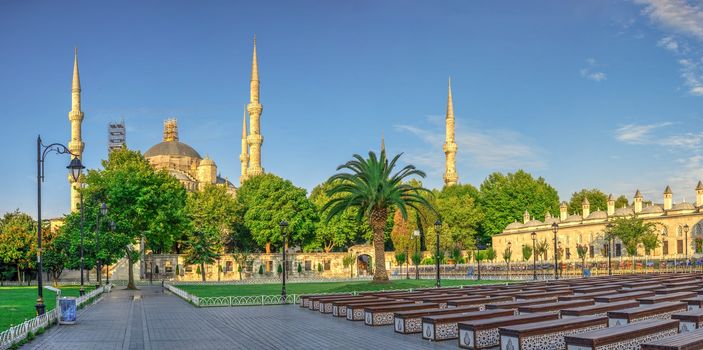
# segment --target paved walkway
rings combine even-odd
[[[456,341],[433,343],[422,340],[419,335],[396,335],[391,326],[377,327],[364,326],[362,322],[352,322],[293,306],[196,308],[168,292],[164,294],[159,287],[141,287],[141,291],[128,291],[115,288],[98,303],[81,310],[78,324],[69,326],[54,326],[23,349],[126,349],[169,350],[188,349],[363,349],[458,349]]]

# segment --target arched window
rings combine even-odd
[[[662,229],[662,233],[661,231],[662,236],[668,236],[668,230],[666,226],[665,225]]]
[[[677,226],[676,234],[679,238],[680,237],[683,235],[683,230],[682,226],[678,225],[680,226]]]
[[[577,243],[580,244],[582,243],[582,234],[579,234],[578,237]]]

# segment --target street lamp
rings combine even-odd
[[[279,225],[281,230],[281,234],[283,238],[283,253],[282,257],[283,257],[282,279],[281,302],[282,304],[286,304],[286,284],[285,286],[286,280],[286,253],[287,237],[287,233],[286,228],[287,230],[288,225],[287,221],[283,220],[285,221],[281,221]]]
[[[435,257],[436,263],[436,287],[439,288],[441,287],[440,274],[440,246],[439,248],[440,242],[440,233],[442,224],[441,220],[438,219],[435,223],[436,239],[436,253]]]
[[[421,233],[420,230],[414,230],[413,232],[413,236],[415,240],[415,247],[416,255],[418,256],[420,255],[419,250],[419,242]],[[416,271],[415,269],[415,274],[416,280],[419,280],[419,260],[415,265]]]
[[[108,210],[106,203],[102,202],[100,205],[98,214],[96,216],[96,263],[97,283],[96,288],[100,287],[102,283],[101,276],[101,270],[102,266],[99,254],[100,254],[100,242],[99,238],[100,234],[100,220],[101,216],[105,216],[107,214]]]
[[[689,229],[688,223],[683,226],[684,235],[685,233],[685,238],[684,242],[685,242],[684,246],[685,252],[686,265],[686,269],[688,269],[689,262],[688,257],[688,240],[687,236]]]
[[[510,277],[510,266],[509,264],[512,252],[511,246],[512,248],[512,243],[510,240],[508,243],[508,250],[509,254],[508,258],[506,262],[507,272],[506,270],[507,276],[508,281]]]
[[[481,268],[480,264],[481,260],[480,259],[476,259],[477,263],[478,276],[477,280],[481,281]],[[485,249],[487,247],[483,244],[477,244],[476,246],[477,250],[477,254],[480,254],[480,251]]]
[[[80,286],[79,295],[82,296],[85,294],[84,285],[84,240],[83,242],[84,234],[84,210],[83,191],[85,188],[85,183],[81,183],[80,200]]]
[[[558,224],[555,222],[551,225],[554,236],[554,256],[555,262],[554,269],[555,279],[558,279],[558,265],[557,240]]]
[[[44,161],[47,154],[52,151],[58,154],[71,154],[73,158],[67,167],[74,182],[79,180],[83,166],[80,159],[76,154],[71,153],[67,147],[59,143],[54,143],[47,146],[43,145],[40,135],[37,140],[37,221],[38,225],[37,232],[37,289],[38,293],[37,302],[35,306],[37,315],[43,315],[45,312],[45,306],[43,300],[42,269],[42,261],[41,257],[42,249],[42,229],[41,206],[41,185],[44,180]]]
[[[612,252],[612,230],[613,226],[611,222],[606,225],[608,241],[608,275],[611,276],[612,274],[611,266]]]
[[[536,267],[536,250],[535,252],[536,243],[535,245],[536,239],[536,232],[533,231],[531,234],[532,242],[533,262],[533,280],[537,280]]]

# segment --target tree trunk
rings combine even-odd
[[[205,266],[203,262],[201,262],[200,265],[201,269],[201,273],[202,281],[205,282],[206,280],[206,275]]]
[[[385,239],[385,230],[388,214],[387,208],[374,208],[371,212],[370,219],[370,223],[373,233],[373,240],[375,259],[375,264],[373,281],[377,282],[387,282],[389,279],[385,267],[385,253],[384,249]]]
[[[21,286],[22,282],[21,275],[21,270],[19,264],[17,266],[17,274],[18,282],[18,286]]]
[[[265,246],[265,252],[266,254],[270,254],[271,250],[271,246],[270,248],[271,243],[269,242],[267,242]]]
[[[128,280],[127,289],[133,290],[137,289],[134,282],[134,278],[133,263],[131,251],[127,248],[128,268]]]

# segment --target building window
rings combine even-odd
[[[668,241],[664,240],[662,243],[662,254],[664,255],[668,255],[669,253],[669,246]]]
[[[578,235],[578,239],[577,243],[580,244],[582,243],[582,235],[580,234]]]
[[[165,264],[165,272],[167,273],[171,273],[173,272],[172,265],[171,261],[166,261]]]
[[[668,231],[667,227],[663,227],[662,230],[662,236],[668,236]]]
[[[328,258],[328,260],[324,260],[323,262],[324,268],[325,271],[329,271],[331,268],[331,262]]]
[[[678,226],[677,229],[677,237],[681,237],[682,235],[683,230],[682,226]]]
[[[602,250],[601,250],[603,257],[608,257],[609,246],[608,244],[604,244]]]
[[[233,270],[233,262],[231,261],[226,261],[225,268],[225,272],[232,272]]]
[[[595,253],[594,252],[594,246],[592,245],[590,246],[589,247],[589,254],[590,258],[594,258]]]
[[[311,261],[309,260],[305,260],[304,263],[304,267],[305,271],[311,271]]]
[[[683,244],[684,243],[683,240],[677,240],[677,254],[683,254],[684,251]]]
[[[270,260],[266,262],[266,265],[265,272],[269,273],[273,271],[273,261]]]
[[[616,257],[620,257],[622,254],[622,247],[620,243],[616,243],[615,246],[615,255]]]
[[[571,258],[570,252],[570,248],[565,248],[566,260],[567,258],[567,260]]]
[[[192,267],[191,265],[187,265],[185,269],[185,271],[189,273],[192,272]]]

